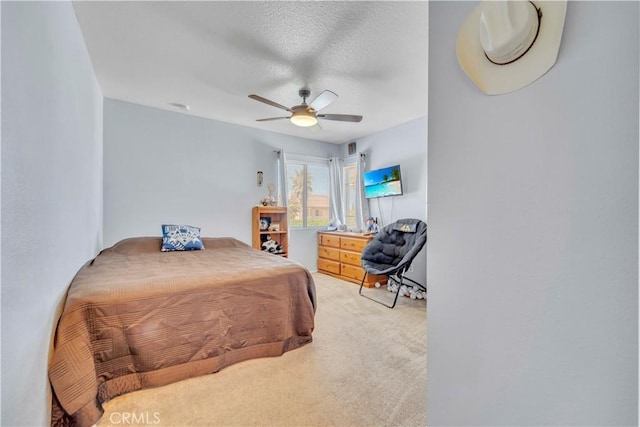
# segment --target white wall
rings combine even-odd
[[[429,233],[428,249],[429,307],[427,411],[429,425],[638,425],[638,254],[639,2],[569,2],[559,61],[546,75],[531,85],[511,94],[492,97],[482,95],[459,67],[455,55],[456,33],[477,2],[430,2],[429,139]]]
[[[96,254],[102,243],[102,98],[74,12],[70,2],[2,2],[2,167],[2,315],[2,409],[0,425],[47,425],[49,408],[47,367],[49,346],[57,308],[71,280],[82,265]]]
[[[337,145],[289,136],[105,98],[104,111],[104,223],[105,246],[109,246],[124,238],[143,235],[161,236],[161,223],[184,223],[201,227],[203,236],[231,236],[251,245],[251,211],[260,199],[268,195],[267,184],[277,182],[275,150],[282,148],[289,152],[327,158],[340,152]],[[316,268],[317,239],[315,232],[293,231],[290,236],[290,258],[302,263],[312,270]],[[256,174],[259,170],[264,172],[264,185],[257,187]]]
[[[366,170],[372,170],[399,164],[401,168],[401,178],[403,186],[403,196],[374,199],[369,200],[370,212],[372,216],[377,217],[386,225],[403,218],[417,218],[426,222],[427,140],[427,120],[425,116],[378,133],[355,140],[358,151],[366,154]],[[412,264],[414,271],[406,275],[423,284],[426,284],[426,246],[416,257]],[[347,144],[343,144],[341,148],[343,157],[347,156],[348,151]]]

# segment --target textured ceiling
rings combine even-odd
[[[191,109],[187,114],[333,143],[345,143],[425,115],[427,110],[428,7],[426,2],[329,2],[235,1],[227,2],[177,1],[107,2],[77,1],[74,6],[104,96],[163,109],[178,111],[171,103],[188,104]],[[365,116],[360,123],[321,121],[321,132],[297,127],[286,120],[255,122],[260,118],[287,116],[287,112],[248,98],[248,94],[257,94],[289,107],[300,104],[298,89],[308,87],[312,92],[309,101],[327,88],[340,95],[336,101],[320,112],[327,114],[353,114]]]

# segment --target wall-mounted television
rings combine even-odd
[[[399,165],[364,172],[363,176],[365,197],[368,198],[373,198],[402,195],[403,193],[400,169]]]

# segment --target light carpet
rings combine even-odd
[[[313,342],[278,357],[249,360],[225,368],[218,373],[190,379],[162,387],[134,392],[113,399],[104,405],[105,412],[97,427],[133,425],[176,426],[426,426],[426,301],[400,297],[395,309],[390,309],[359,296],[357,285],[314,272],[318,301]],[[362,291],[391,302],[394,295],[385,289],[366,289]]]

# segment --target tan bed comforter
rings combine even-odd
[[[284,258],[256,250],[232,238],[203,239],[206,250],[182,252],[160,252],[161,238],[144,237],[124,240],[106,250],[82,267],[70,286],[65,306],[57,328],[49,374],[53,392],[52,425],[69,425],[90,426],[103,414],[101,403],[121,394],[143,388],[163,385],[183,379],[217,371],[236,362],[259,357],[276,356],[312,341],[316,300],[314,282],[308,270],[299,264]]]

